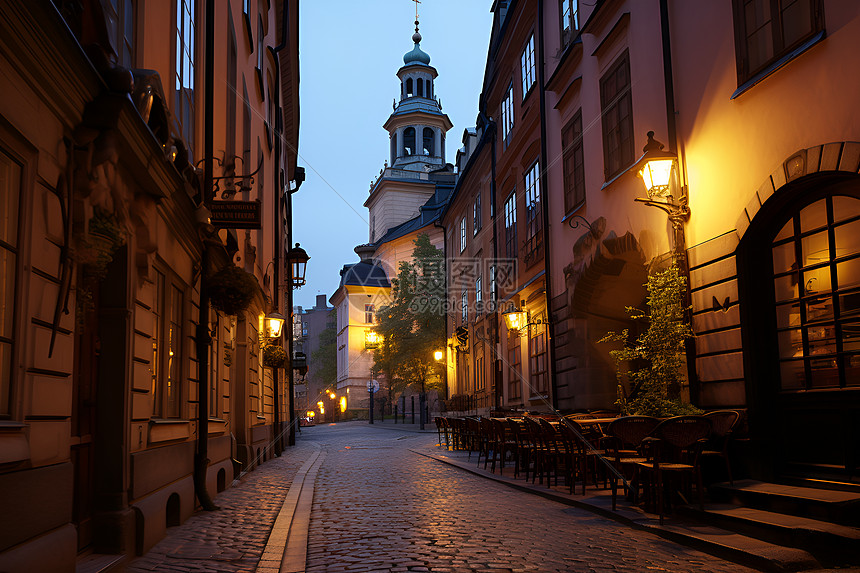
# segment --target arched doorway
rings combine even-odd
[[[860,175],[831,172],[823,172],[794,180],[777,191],[759,210],[738,247],[738,276],[748,404],[750,408],[750,427],[757,447],[755,474],[766,479],[804,478],[857,483],[857,460],[860,447],[860,294]]]

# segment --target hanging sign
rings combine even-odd
[[[261,229],[261,205],[259,201],[223,201],[213,201],[209,203],[208,207],[211,213],[210,220],[212,225],[217,228],[252,229]]]

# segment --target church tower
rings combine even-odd
[[[436,194],[434,172],[453,170],[445,162],[445,136],[453,126],[436,95],[435,83],[438,73],[430,64],[430,56],[419,47],[422,37],[418,30],[418,19],[412,39],[414,46],[403,58],[404,65],[396,72],[400,82],[399,101],[395,99],[393,112],[382,127],[389,132],[390,146],[390,157],[380,175],[371,185],[370,195],[364,205],[370,210],[369,242],[374,243],[389,230],[419,215],[421,207]]]

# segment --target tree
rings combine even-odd
[[[431,244],[427,234],[421,234],[413,242],[415,246],[411,262],[405,261],[400,263],[397,278],[392,280],[392,303],[380,308],[377,314],[378,323],[374,330],[383,337],[374,355],[374,371],[385,373],[391,387],[398,392],[410,386],[424,393],[428,389],[442,390],[441,365],[434,360],[433,352],[445,347],[445,271],[443,252]]]
[[[648,415],[661,417],[700,412],[696,407],[681,401],[677,394],[683,378],[682,369],[684,362],[684,341],[694,335],[685,315],[688,309],[683,304],[683,298],[686,287],[686,278],[680,274],[677,266],[673,265],[664,271],[650,275],[646,284],[648,312],[630,307],[626,309],[633,320],[648,320],[648,329],[630,343],[628,328],[619,333],[610,332],[598,342],[623,342],[624,347],[609,352],[615,361],[618,381],[618,399],[616,403],[624,414]],[[624,384],[625,374],[629,385]]]
[[[336,310],[332,310],[329,314],[326,328],[320,332],[318,349],[312,353],[311,360],[315,367],[314,371],[316,377],[320,384],[321,389],[331,387],[336,381],[337,374],[336,353],[336,340],[337,336],[335,319],[336,315]]]

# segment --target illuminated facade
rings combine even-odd
[[[284,305],[282,250],[290,216],[279,197],[294,175],[298,127],[298,7],[296,1],[217,3],[215,18],[213,167],[218,189],[202,188],[204,159],[204,2],[185,0],[170,2],[84,2],[12,0],[0,6],[0,65],[4,97],[0,98],[0,220],[0,326],[0,498],[5,524],[0,535],[0,570],[71,571],[78,556],[91,553],[106,567],[152,548],[169,526],[179,524],[195,511],[195,494],[214,494],[228,486],[240,469],[251,469],[271,456],[273,439],[288,416],[283,387],[260,362],[261,317]],[[212,342],[202,356],[195,342],[199,318],[201,277],[235,264],[254,276],[251,306],[236,316],[210,311]],[[209,220],[201,204],[213,199],[260,200],[263,214],[261,230],[222,230],[204,242]],[[201,442],[207,444],[209,464],[194,465],[194,455]],[[197,411],[205,397],[209,411]]]

